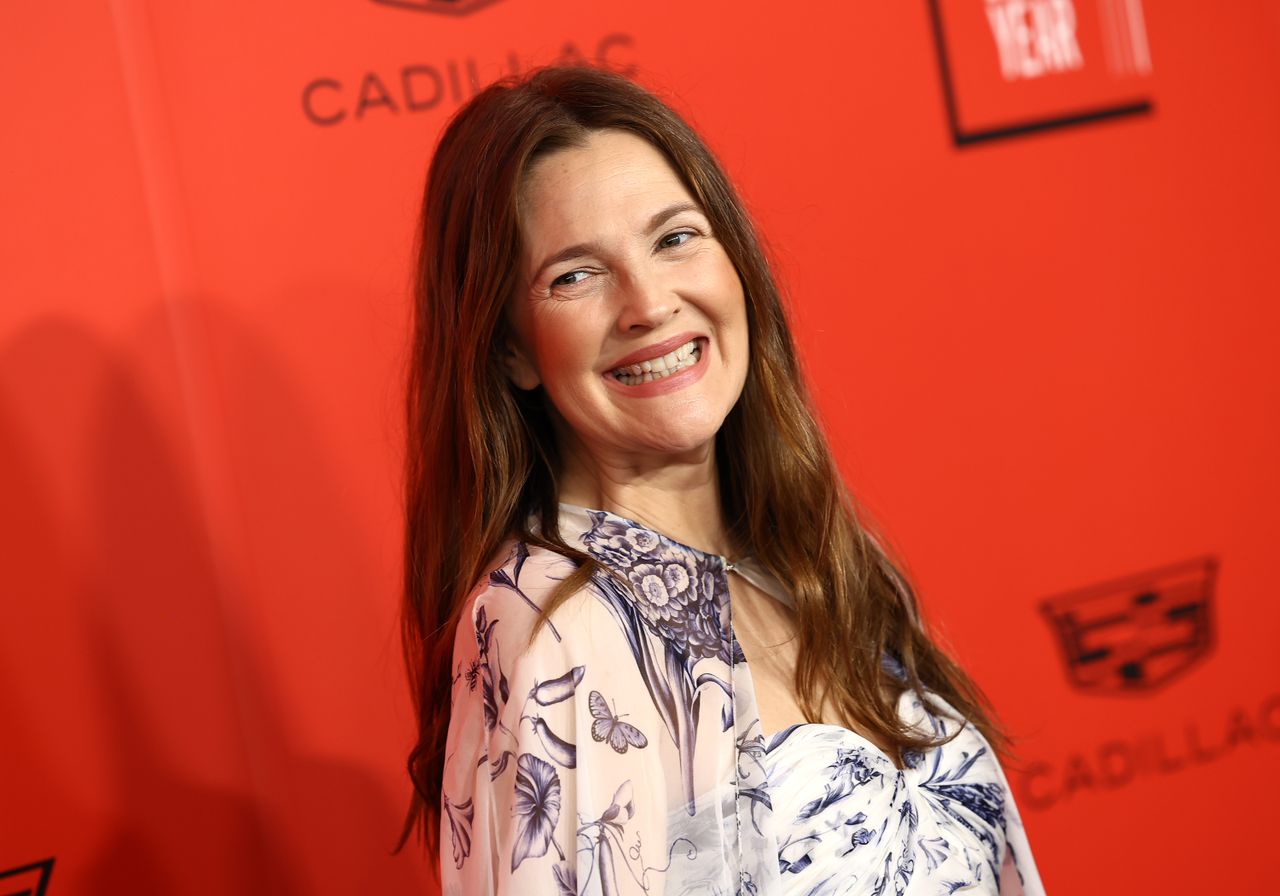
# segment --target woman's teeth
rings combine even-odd
[[[664,378],[696,364],[700,358],[701,350],[695,339],[666,355],[615,370],[611,373],[621,384],[634,386]]]

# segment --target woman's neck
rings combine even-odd
[[[642,462],[635,458],[603,458],[588,456],[583,452],[567,452],[559,480],[559,501],[587,508],[604,510],[640,523],[677,541],[711,553],[732,557],[735,551],[724,524],[713,445],[676,459],[648,460]]]

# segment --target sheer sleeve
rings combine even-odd
[[[533,635],[541,605],[572,566],[556,555],[533,555],[519,544],[505,563],[476,588],[457,629],[453,658],[452,712],[447,742],[441,813],[440,864],[444,896],[492,894],[626,896],[662,893],[662,863],[647,854],[651,844],[665,843],[667,809],[665,775],[653,737],[654,712],[619,632],[603,606],[586,590],[563,603]]]
[[[1045,896],[1045,890],[1038,871],[1018,807],[1004,770],[998,761],[994,764],[999,783],[1006,795],[1004,818],[1004,847],[999,880],[999,896]]]

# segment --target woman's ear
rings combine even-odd
[[[516,387],[526,391],[536,388],[542,382],[536,368],[521,347],[517,345],[514,339],[509,335],[503,339],[500,351],[502,364],[508,377]]]

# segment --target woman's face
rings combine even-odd
[[[519,223],[523,246],[519,283],[509,311],[513,337],[505,358],[512,381],[525,390],[541,384],[564,425],[559,430],[597,459],[634,460],[699,451],[708,446],[741,393],[748,368],[748,333],[743,289],[738,274],[703,213],[662,155],[645,140],[622,130],[595,131],[582,146],[557,151],[533,163],[519,195]]]

